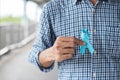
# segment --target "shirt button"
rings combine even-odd
[[[95,56],[97,53],[96,49],[94,52]]]
[[[93,12],[94,13],[97,11],[94,9]]]
[[[94,29],[94,33],[96,33],[96,29]]]
[[[105,1],[103,1],[103,4],[105,4]]]
[[[96,77],[96,73],[94,71],[93,75],[94,79]]]

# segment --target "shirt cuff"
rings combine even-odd
[[[49,71],[53,70],[54,66],[54,63],[49,67],[46,68],[41,65],[39,59],[40,58],[37,58],[37,64],[40,70],[44,72],[51,72]],[[38,52],[38,57],[39,57],[40,52],[39,54]]]
[[[32,49],[32,51],[30,51],[29,60],[29,61],[39,67],[39,69],[43,72],[51,72],[49,71],[53,70],[54,66],[54,62],[50,67],[46,68],[45,68],[40,64],[39,59],[39,55],[41,51],[44,51],[41,49],[37,50],[39,49]]]

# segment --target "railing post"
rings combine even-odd
[[[24,13],[22,23],[23,21],[24,29],[24,38],[28,36],[28,25],[26,12],[27,10],[26,5],[27,7],[27,0],[24,0]]]

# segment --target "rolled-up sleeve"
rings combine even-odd
[[[49,6],[45,5],[42,10],[41,16],[40,19],[40,23],[38,29],[37,35],[35,41],[31,50],[30,51],[29,56],[29,60],[32,64],[33,63],[39,67],[41,71],[42,69],[43,72],[47,72],[52,70],[54,66],[54,64],[48,68],[41,67],[43,66],[40,64],[38,59],[40,59],[38,57],[40,53],[41,52],[46,49],[52,46],[55,40],[55,37],[54,32],[52,28],[51,22],[49,14],[48,9],[47,7]]]

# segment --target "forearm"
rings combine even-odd
[[[41,65],[45,68],[47,68],[51,66],[54,62],[54,60],[51,48],[53,47],[49,48],[45,50],[39,54],[39,61]]]

